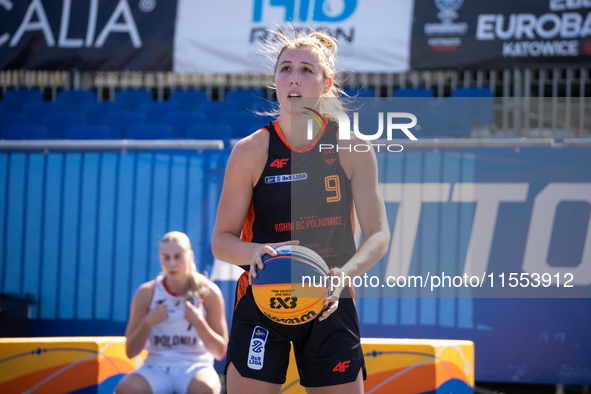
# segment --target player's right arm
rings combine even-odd
[[[138,355],[143,349],[149,336],[152,327],[168,318],[167,309],[165,304],[158,306],[151,311],[149,309],[155,284],[155,281],[150,281],[140,286],[134,296],[131,307],[130,316],[126,330],[126,353],[129,359]]]
[[[291,242],[265,245],[242,241],[240,236],[253,196],[253,190],[266,165],[269,139],[269,135],[266,130],[262,129],[243,139],[234,147],[227,164],[222,192],[220,197],[212,240],[212,250],[215,257],[219,260],[236,265],[251,265],[251,275],[256,277],[256,269],[263,269],[262,257],[266,254],[275,255],[274,248]]]

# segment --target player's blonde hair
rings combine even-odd
[[[306,31],[302,29],[291,26],[287,32],[285,29],[269,30],[269,35],[274,38],[267,40],[262,51],[272,64],[273,75],[271,88],[276,89],[275,78],[278,63],[281,56],[286,49],[308,49],[316,55],[325,80],[332,78],[332,83],[330,89],[322,95],[320,102],[320,110],[325,109],[334,109],[345,111],[345,107],[342,98],[347,96],[339,86],[340,73],[336,69],[336,61],[338,49],[338,40],[330,35],[325,30],[317,31],[312,30]],[[272,115],[277,115],[279,111],[275,111]]]
[[[189,293],[195,294],[202,298],[208,291],[207,283],[208,279],[197,271],[196,263],[193,256],[190,262],[190,267],[191,271],[188,279],[189,289]],[[160,244],[169,242],[173,242],[182,247],[185,252],[192,250],[189,238],[186,234],[178,231],[172,231],[165,234],[161,239]]]

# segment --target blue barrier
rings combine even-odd
[[[184,231],[190,236],[201,271],[212,271],[211,235],[228,152],[211,150],[197,151],[138,151],[84,151],[52,151],[48,153],[29,151],[0,152],[0,292],[33,293],[39,301],[33,310],[33,319],[99,319],[126,322],[133,291],[142,283],[156,276],[160,270],[157,250],[159,238],[172,228]]]
[[[166,231],[176,228],[186,232],[192,240],[200,270],[211,272],[211,233],[229,151],[177,149],[112,150],[116,141],[97,142],[93,149],[57,150],[55,140],[48,153],[23,148],[37,146],[13,144],[11,150],[0,150],[0,292],[33,293],[36,297],[32,328],[36,335],[64,330],[63,335],[81,335],[89,321],[101,321],[105,334],[116,335],[127,320],[131,298],[138,285],[158,274],[157,241]],[[367,275],[420,275],[445,271],[448,275],[509,272],[530,272],[546,260],[550,269],[574,273],[573,285],[588,290],[591,279],[591,249],[590,212],[591,158],[588,141],[565,141],[564,145],[551,147],[551,141],[489,140],[401,142],[406,148],[403,154],[383,151],[377,154],[380,181],[393,239],[388,254],[369,271]],[[363,336],[466,339],[476,342],[476,380],[487,381],[587,384],[591,381],[590,299],[510,298],[472,298],[465,288],[436,289],[436,298],[429,298],[423,289],[389,289],[362,287],[357,289],[357,304]],[[220,282],[230,317],[233,304],[233,282]]]
[[[559,274],[564,283],[564,275],[572,272],[574,288],[565,290],[580,291],[588,297],[591,281],[591,170],[591,155],[588,149],[575,147],[531,148],[450,148],[453,142],[439,151],[406,149],[407,154],[378,153],[379,180],[384,194],[392,238],[388,254],[367,273],[382,278],[391,275],[419,275],[425,278],[430,274],[462,275],[465,271],[475,275],[495,273],[496,286],[500,287],[499,274],[513,272],[519,274],[547,270]],[[467,339],[476,342],[476,380],[491,381],[584,384],[591,382],[591,343],[587,328],[591,323],[591,298],[557,299],[536,297],[538,289],[531,289],[530,299],[512,298],[509,286],[505,281],[506,290],[494,293],[492,298],[470,298],[470,289],[465,287],[436,289],[436,298],[430,298],[429,289],[405,288],[400,289],[361,287],[357,289],[359,313],[363,336],[426,338]],[[540,297],[548,297],[548,293],[539,290]]]

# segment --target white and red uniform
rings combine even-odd
[[[145,346],[148,354],[144,362],[144,366],[133,372],[142,375],[150,384],[154,393],[185,393],[194,375],[206,368],[213,368],[214,357],[205,347],[195,328],[184,317],[187,299],[195,306],[200,301],[198,296],[177,295],[167,290],[163,275],[159,275],[156,279],[150,307],[150,311],[157,306],[163,304],[167,305],[168,319],[152,327],[150,334]]]
[[[184,317],[187,298],[194,305],[198,304],[199,300],[198,296],[178,296],[168,291],[163,280],[163,276],[157,276],[154,291],[150,305],[150,310],[164,303],[167,307],[168,319],[152,327],[145,349],[149,352],[144,365],[167,365],[180,363],[213,362],[214,358],[206,349],[196,330]]]

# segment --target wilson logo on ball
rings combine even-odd
[[[286,325],[297,325],[302,324],[308,322],[312,320],[318,316],[314,311],[309,311],[308,313],[297,317],[287,318],[280,318],[276,316],[270,314],[266,312],[263,312],[266,317],[273,321]]]

